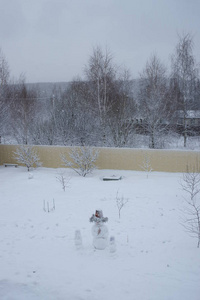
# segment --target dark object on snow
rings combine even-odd
[[[112,175],[114,176],[104,177],[103,176],[103,181],[112,181],[121,180],[122,178],[122,176],[118,176]]]
[[[95,215],[94,213],[90,219],[90,222],[98,222],[96,223],[103,222],[107,222],[108,220],[108,218],[107,217],[103,217],[103,213],[102,210],[96,210]]]
[[[7,167],[9,166],[18,167],[18,164],[6,163],[4,163],[4,166]]]

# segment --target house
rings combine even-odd
[[[186,118],[185,116],[186,121],[186,125],[189,126],[200,126],[200,110],[188,110],[186,113]],[[183,125],[184,123],[184,112],[182,111],[178,111],[177,114],[177,124],[179,125]]]
[[[187,129],[188,134],[193,135],[199,135],[200,133],[200,110],[188,110],[185,115],[183,111],[177,111],[177,129],[179,133],[184,132],[185,128],[184,127],[185,124]]]

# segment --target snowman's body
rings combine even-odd
[[[97,210],[95,214],[90,218],[90,222],[94,222],[94,225],[92,226],[93,244],[96,249],[102,250],[106,248],[108,244],[108,229],[106,225],[104,223],[108,221],[108,218],[104,218],[101,210]]]
[[[105,226],[102,222],[98,222],[94,224],[92,228],[93,242],[94,247],[97,249],[102,250],[106,248],[108,244],[108,229],[106,225]]]

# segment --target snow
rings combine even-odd
[[[196,247],[197,241],[186,234],[180,224],[181,208],[184,203],[183,192],[179,184],[183,174],[177,173],[161,173],[151,172],[147,179],[146,172],[106,170],[97,170],[92,174],[84,178],[79,176],[69,169],[65,169],[66,175],[70,178],[69,185],[64,192],[62,186],[56,179],[59,169],[40,168],[32,171],[30,177],[26,167],[6,168],[0,165],[0,300],[97,300],[101,299],[118,300],[178,300],[200,300],[200,250]],[[93,240],[91,230],[93,224],[88,221],[97,208],[102,209],[104,216],[108,217],[107,225],[109,232],[109,236],[115,237],[116,247],[116,252],[110,251],[109,246],[104,250],[95,250],[92,244]],[[116,195],[129,199],[121,211],[120,220],[116,203]],[[76,247],[75,238],[76,230],[80,230],[82,241],[82,247]],[[122,176],[122,180],[116,181],[102,181],[103,176]],[[44,210],[44,204],[49,206],[49,212]]]

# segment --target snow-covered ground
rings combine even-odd
[[[126,171],[97,170],[91,175],[84,178],[66,168],[66,178],[70,178],[69,185],[64,193],[61,183],[56,179],[60,170],[42,168],[32,171],[32,179],[25,167],[12,168],[0,166],[0,300],[103,300],[200,300],[200,251],[197,247],[197,241],[188,236],[180,224],[181,208],[184,204],[183,192],[179,184],[183,174],[153,172],[147,177],[144,172]],[[109,247],[104,250],[95,250],[92,245],[91,224],[88,220],[99,207],[103,210],[104,216],[108,218],[109,236],[114,236],[116,240],[116,253],[111,253]],[[81,231],[83,244],[82,249],[76,249],[74,237],[76,229]],[[119,220],[116,195],[129,201],[121,210],[121,217]],[[115,181],[103,181],[102,176],[123,176],[123,180]],[[55,203],[55,209],[49,212],[44,212],[44,206],[50,210],[54,208]]]

